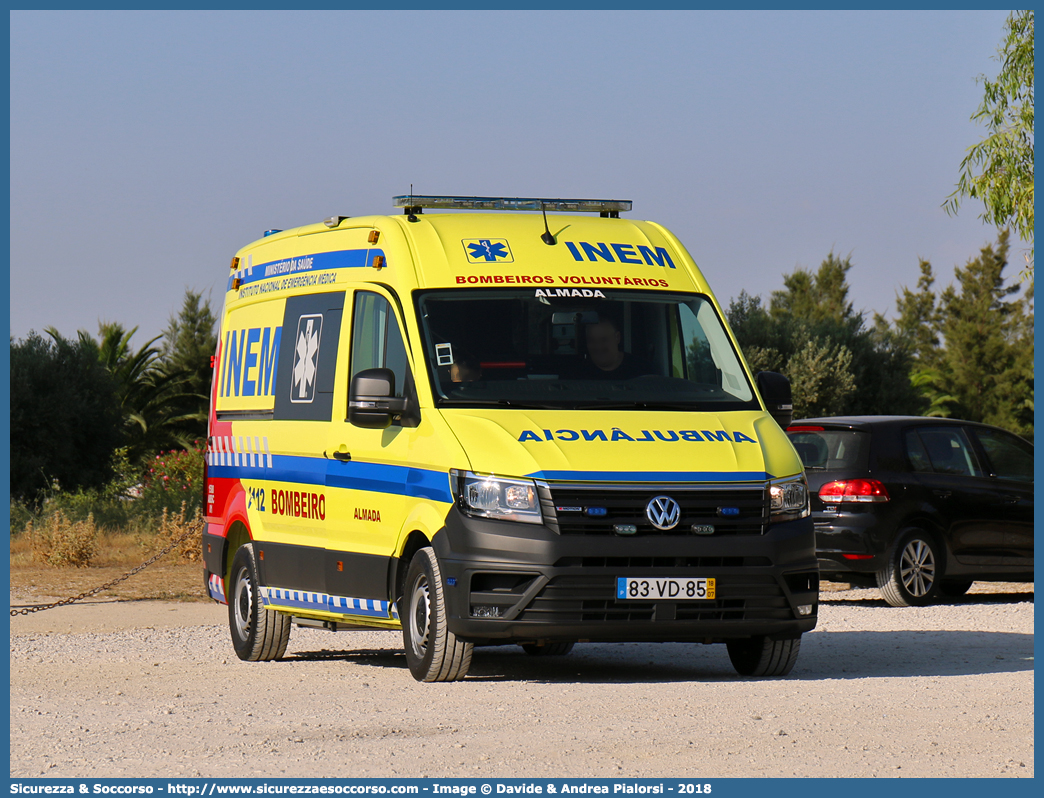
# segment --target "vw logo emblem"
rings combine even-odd
[[[650,500],[646,507],[646,515],[653,526],[660,530],[669,530],[675,527],[680,519],[680,505],[670,496],[661,495]]]

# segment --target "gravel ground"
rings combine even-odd
[[[398,632],[326,632],[294,628],[285,660],[272,663],[242,663],[228,641],[225,608],[215,604],[117,602],[76,605],[11,619],[11,777],[20,777],[552,777],[1033,777],[1033,584],[976,585],[970,595],[955,603],[920,609],[888,607],[871,589],[823,592],[818,628],[804,637],[797,667],[787,679],[754,680],[735,677],[723,646],[668,644],[579,644],[567,658],[529,658],[515,647],[477,649],[468,680],[458,684],[419,684],[409,677]]]

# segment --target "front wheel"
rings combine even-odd
[[[258,569],[254,543],[249,543],[240,547],[233,558],[230,597],[228,608],[231,637],[237,656],[244,661],[269,661],[281,658],[287,648],[291,627],[291,619],[283,614],[264,608],[259,593]]]
[[[928,605],[937,594],[941,575],[941,564],[936,544],[931,536],[919,529],[912,529],[900,537],[886,565],[877,575],[877,583],[883,597],[888,604],[895,607]]]
[[[474,644],[461,642],[448,630],[444,590],[439,565],[432,548],[422,548],[414,555],[406,575],[401,618],[406,659],[411,672],[416,680],[426,682],[463,680],[469,670]]]
[[[800,647],[800,637],[791,639],[772,640],[765,636],[753,636],[755,637],[726,641],[727,648],[730,659],[737,673],[743,676],[766,677],[788,675],[796,663]]]

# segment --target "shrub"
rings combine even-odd
[[[79,489],[74,492],[52,492],[43,502],[36,520],[51,518],[56,513],[60,513],[72,523],[83,522],[92,517],[95,524],[101,529],[114,530],[124,526],[128,521],[129,515],[127,502],[109,494],[106,489]]]
[[[10,504],[10,531],[12,538],[16,535],[24,530],[26,526],[33,518],[33,512],[24,504],[12,498]]]
[[[25,533],[29,541],[34,558],[39,562],[56,567],[88,567],[96,552],[98,531],[92,514],[82,521],[70,521],[61,510],[57,510],[37,523],[31,520],[26,524]]]
[[[190,534],[173,549],[172,553],[184,562],[201,562],[202,542],[202,511],[197,507],[191,519],[186,519],[187,502],[182,502],[180,509],[177,513],[169,513],[165,507],[160,518],[160,526],[158,536],[161,546],[165,547],[191,530],[195,534]]]
[[[162,452],[147,464],[139,496],[134,503],[134,514],[158,519],[165,511],[173,515],[184,505],[186,514],[201,513],[203,505],[203,484],[204,450],[197,441],[192,449]]]

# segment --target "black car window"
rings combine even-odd
[[[929,470],[936,473],[965,476],[983,476],[982,471],[975,457],[969,441],[962,430],[957,427],[922,427],[906,433],[907,450],[916,471]],[[911,444],[911,436],[918,438],[921,445],[921,451]],[[930,469],[923,468],[923,459],[925,455],[930,463]]]
[[[986,453],[991,466],[993,475],[1000,479],[1028,482],[1033,482],[1033,454],[1030,445],[1012,435],[997,430],[972,428],[972,433],[979,441]]]
[[[906,452],[913,471],[918,472],[932,472],[932,466],[927,453],[916,430],[911,430],[906,432],[905,436]]]
[[[805,468],[813,470],[865,469],[867,464],[868,433],[849,430],[807,430],[797,429],[787,433]]]

